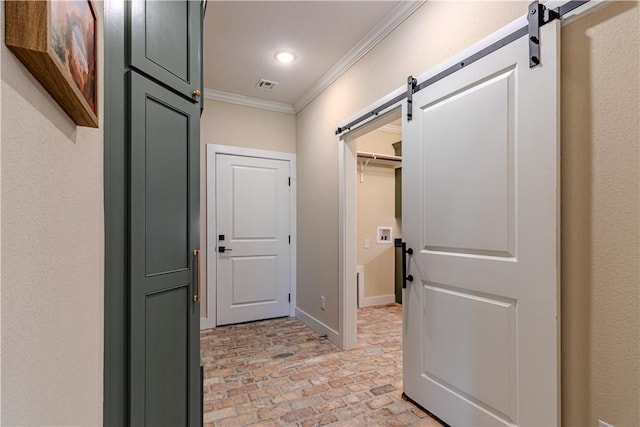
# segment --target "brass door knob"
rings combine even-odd
[[[201,95],[201,91],[199,90],[195,90],[192,92],[192,96],[196,98],[199,98]]]

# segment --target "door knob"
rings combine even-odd
[[[195,98],[199,98],[201,95],[201,91],[199,90],[195,90],[192,92],[192,96]]]
[[[218,252],[221,253],[231,252],[232,250],[231,248],[227,248],[224,246],[219,246],[218,248]]]

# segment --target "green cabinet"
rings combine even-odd
[[[200,2],[187,0],[173,1],[112,0],[105,3],[104,25],[105,33],[105,327],[104,426],[200,426],[202,413],[199,374],[199,338],[200,306],[198,294],[199,204],[200,101],[193,91],[202,89],[202,6]]]
[[[402,258],[402,250],[397,248],[394,253],[395,257],[395,276],[394,280],[395,284],[395,302],[401,304],[402,304],[402,285],[404,281],[403,275]],[[402,167],[394,169],[395,177],[395,218],[402,218]],[[392,144],[395,156],[402,156],[402,142],[400,141]]]
[[[395,168],[395,218],[402,218],[402,168]],[[393,144],[392,145],[395,151],[395,156],[402,156],[402,142],[400,141]]]
[[[200,3],[200,15],[199,19],[200,27],[200,45],[199,43],[200,58],[199,62],[200,68],[200,89],[201,95],[199,98],[200,110],[201,116],[204,109],[204,22],[208,0],[202,0]]]
[[[131,425],[162,426],[197,426],[200,420],[199,337],[200,315],[197,262],[193,251],[199,248],[199,145],[200,111],[199,104],[187,100],[164,87],[132,71],[130,77],[131,146],[130,151],[130,361],[130,409]]]
[[[177,1],[153,1],[135,0],[131,3],[130,30],[131,37],[129,66],[134,69],[178,92],[188,98],[201,103],[202,81],[202,46],[203,6],[201,2],[185,0]]]

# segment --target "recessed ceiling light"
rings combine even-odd
[[[296,58],[295,54],[292,53],[287,51],[282,51],[277,53],[276,53],[275,57],[279,62],[284,63],[289,63],[293,62]]]

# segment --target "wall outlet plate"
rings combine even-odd
[[[392,244],[393,242],[393,238],[392,227],[388,226],[378,226],[377,229],[377,243],[380,244]]]
[[[323,296],[321,296],[321,304],[320,306],[321,310],[325,310],[326,308],[326,298]]]

